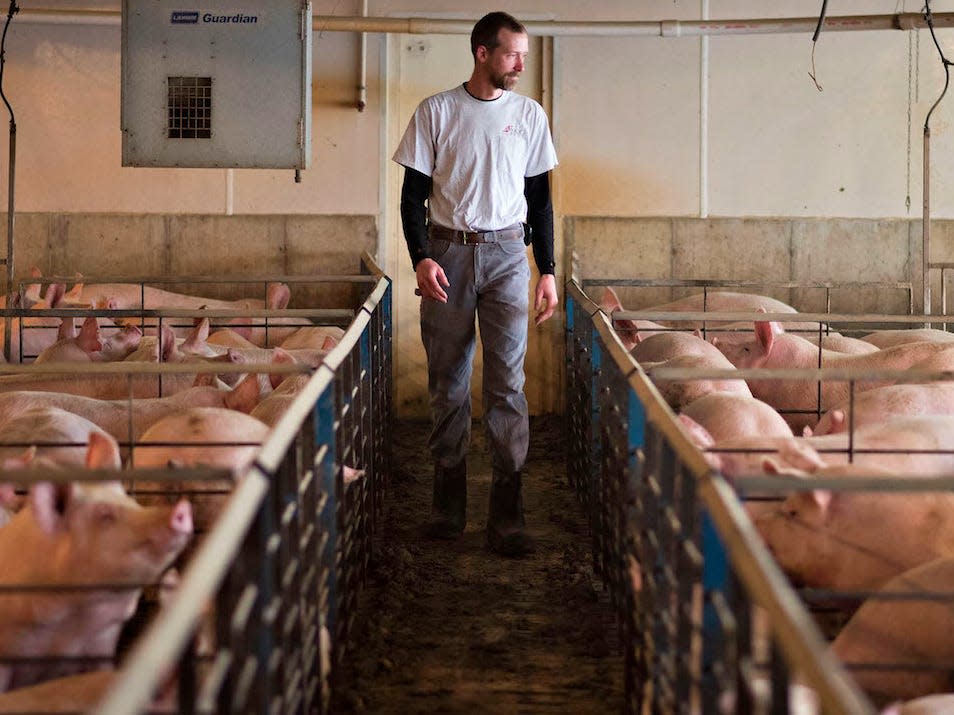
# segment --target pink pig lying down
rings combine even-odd
[[[31,487],[26,505],[0,531],[0,587],[26,586],[32,590],[0,593],[0,692],[108,665],[112,660],[122,624],[134,613],[142,585],[155,582],[189,542],[193,531],[191,505],[183,500],[172,506],[142,507],[125,493],[119,482],[53,484],[39,481]],[[99,470],[116,462],[115,444],[93,433],[86,467]],[[35,662],[3,662],[3,657],[36,658]],[[104,659],[100,665],[69,658]],[[110,585],[104,589],[90,589],[98,584]],[[35,590],[48,585],[57,590]]]
[[[871,598],[864,603],[841,630],[831,647],[833,654],[852,669],[853,678],[877,704],[883,705],[895,700],[905,700],[938,693],[949,693],[952,689],[951,665],[954,661],[954,606],[951,599],[954,582],[954,558],[947,557],[931,561],[896,576],[881,589],[882,594],[893,594],[891,599]],[[865,665],[882,667],[864,670]]]
[[[84,466],[87,460],[87,445],[92,435],[96,435],[115,444],[114,438],[92,422],[78,415],[56,407],[36,406],[16,412],[6,412],[7,418],[0,423],[0,458],[5,458],[4,466],[9,469],[14,466],[11,460],[23,459],[23,467],[30,466],[34,456],[33,452],[26,458],[21,457],[25,449],[33,445],[36,456],[51,464],[62,466]],[[118,446],[115,450],[115,462],[107,466],[116,469],[120,468]]]
[[[854,591],[875,590],[904,571],[941,556],[954,556],[954,492],[899,492],[814,489],[794,491],[771,508],[760,510],[754,520],[756,528],[784,572],[799,586]],[[808,471],[781,467],[774,459],[766,459],[765,464],[768,473],[795,480],[829,477],[893,476],[890,472],[870,466],[850,465],[820,466]]]
[[[259,402],[259,388],[257,375],[248,375],[233,390],[209,386],[196,386],[167,397],[124,400],[104,400],[65,393],[33,391],[16,391],[0,393],[0,414],[21,415],[42,408],[57,408],[86,419],[122,443],[128,443],[139,439],[148,428],[161,419],[191,407],[220,407],[250,413]]]
[[[894,473],[918,476],[940,476],[954,472],[954,416],[917,416],[893,418],[878,424],[867,425],[857,430],[853,439],[854,463],[884,469]],[[830,465],[848,463],[849,438],[846,433],[806,437],[768,437],[756,436],[726,439],[715,443],[702,427],[689,430],[689,435],[697,445],[707,450],[706,459],[728,478],[762,473],[765,455],[775,455],[780,464],[808,471]]]
[[[193,309],[209,308],[213,309],[264,309],[270,301],[281,301],[283,296],[287,305],[289,289],[286,283],[270,283],[266,289],[266,298],[245,298],[233,300],[224,300],[193,295],[130,283],[111,283],[89,284],[78,282],[63,297],[66,303],[96,305],[112,300],[116,308],[123,309],[145,308],[150,309],[172,308]],[[77,279],[82,279],[82,275],[77,274]]]
[[[639,341],[630,354],[642,365],[662,396],[673,409],[679,409],[707,394],[718,392],[726,392],[752,396],[744,380],[730,377],[723,379],[670,379],[659,375],[657,370],[668,368],[684,368],[700,370],[720,369],[730,371],[735,368],[716,347],[695,334],[678,331],[657,333]]]
[[[930,367],[938,370],[954,368],[954,353],[947,344],[930,342],[914,343],[863,354],[847,354],[824,350],[793,334],[776,332],[770,321],[757,321],[749,340],[729,343],[716,343],[733,365],[740,368],[848,368],[860,371],[902,370],[920,366],[927,360],[945,355],[945,360]],[[810,380],[750,379],[748,383],[753,395],[784,413],[788,410],[815,410],[818,406],[818,382]],[[825,411],[849,398],[849,383],[842,381],[823,381],[821,387],[821,410]],[[786,419],[795,431],[816,421],[810,414],[793,414],[786,414]],[[855,383],[856,394],[886,384],[864,380]]]
[[[782,416],[768,404],[748,395],[730,392],[714,392],[696,399],[682,408],[681,415],[684,424],[688,424],[684,418],[689,418],[706,430],[714,442],[745,436],[792,436],[792,432]]]
[[[861,337],[860,339],[882,349],[908,343],[928,341],[954,343],[954,333],[944,330],[925,328],[920,329],[905,329],[876,331]]]
[[[851,406],[852,401],[847,401],[835,406],[822,416],[814,430],[814,434],[821,435],[844,432],[849,429],[849,419],[855,428],[881,422],[892,417],[924,415],[954,415],[954,382],[938,382],[930,383],[900,384],[879,387],[856,394],[853,399],[853,412]]]
[[[122,360],[138,348],[142,337],[142,332],[138,326],[132,325],[109,331],[102,331],[96,317],[89,317],[83,323],[79,333],[74,331],[72,318],[64,319],[58,333],[59,339],[54,344],[40,352],[34,363],[55,362],[104,362]]]
[[[157,422],[145,432],[133,452],[134,468],[184,468],[202,466],[225,468],[237,475],[254,458],[268,434],[270,427],[254,417],[227,409],[211,408],[192,408],[169,416]],[[142,500],[152,502],[154,497],[146,497],[145,493],[190,493],[195,507],[195,523],[198,531],[204,531],[213,523],[234,483],[231,479],[226,481],[182,481],[149,482],[138,479],[133,486],[136,492],[144,492]],[[133,479],[136,472],[129,472]]]

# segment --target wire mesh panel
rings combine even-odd
[[[567,289],[567,370],[568,376],[566,433],[568,482],[573,487],[588,516],[589,524],[594,537],[592,545],[594,570],[598,575],[603,575],[599,503],[600,479],[599,451],[601,442],[598,422],[601,350],[590,317],[597,307],[580,292]]]
[[[620,616],[626,663],[624,711],[629,713],[714,712],[789,712],[800,689],[789,685],[796,669],[828,712],[874,712],[827,652],[819,631],[766,552],[732,489],[714,472],[674,420],[674,414],[612,333],[608,318],[594,312],[590,317],[605,358],[599,370],[600,410],[593,412],[600,435],[600,473],[596,481],[594,532],[604,577]],[[580,405],[592,376],[573,368],[568,371],[568,400]],[[571,281],[565,295],[579,301],[576,286]],[[577,350],[577,341],[568,339],[567,350]],[[579,358],[567,355],[568,366]]]
[[[346,654],[343,649],[371,555],[375,507],[383,498],[373,493],[375,485],[387,485],[390,461],[388,440],[380,431],[391,429],[390,282],[377,270],[371,293],[362,311],[273,428],[250,469],[196,553],[196,569],[187,570],[182,579],[183,593],[172,608],[163,610],[131,654],[118,681],[103,704],[102,712],[141,712],[147,710],[157,676],[154,665],[159,660],[192,670],[181,681],[197,685],[181,692],[180,712],[328,712],[336,671]],[[216,645],[203,667],[193,668],[187,644],[201,622],[203,606],[215,592]]]

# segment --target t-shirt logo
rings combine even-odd
[[[507,124],[503,129],[502,133],[505,134],[510,134],[515,132],[515,127],[511,124]]]

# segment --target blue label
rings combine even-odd
[[[199,11],[174,11],[171,15],[171,24],[197,24],[199,20]]]

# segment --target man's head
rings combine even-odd
[[[475,67],[481,69],[496,89],[511,90],[516,83],[523,68],[529,45],[527,32],[524,26],[508,13],[498,11],[487,14],[476,23],[471,34],[471,47],[475,62]]]

